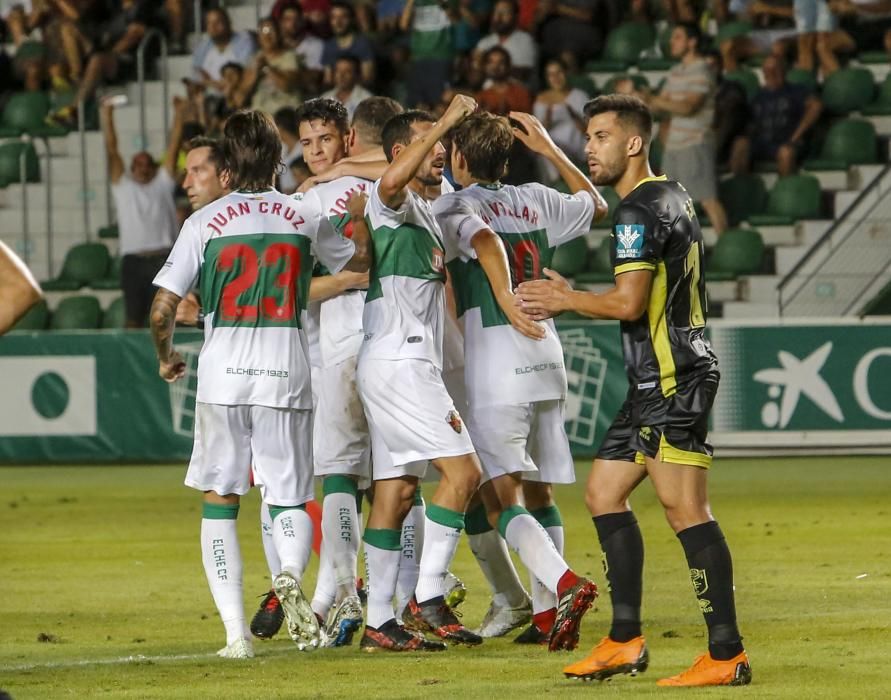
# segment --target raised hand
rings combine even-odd
[[[527,146],[531,150],[536,153],[542,154],[556,147],[543,124],[533,115],[521,112],[510,112],[509,116],[512,122],[514,136]]]
[[[450,127],[455,126],[467,116],[471,114],[476,110],[478,105],[472,97],[461,94],[456,94],[453,98],[441,120]]]

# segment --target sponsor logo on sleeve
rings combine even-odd
[[[621,224],[615,226],[615,236],[617,243],[617,251],[616,256],[617,260],[632,260],[642,258],[644,235],[644,226],[640,224],[635,224],[625,225]]]

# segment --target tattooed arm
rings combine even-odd
[[[159,363],[159,374],[166,381],[171,383],[183,377],[185,372],[185,364],[181,356],[173,348],[173,337],[177,308],[181,298],[167,289],[159,288],[152,303],[150,318],[150,324],[152,337]]]

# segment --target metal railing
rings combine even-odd
[[[137,79],[138,83],[141,148],[148,149],[148,141],[146,121],[145,76],[145,55],[146,49],[153,39],[158,39],[161,50],[161,72],[160,79],[162,86],[162,106],[163,126],[165,137],[169,133],[168,76],[168,50],[167,39],[161,31],[156,29],[150,29],[143,37],[137,49]]]
[[[19,171],[21,190],[22,222],[23,258],[26,265],[30,264],[31,241],[30,240],[30,219],[28,203],[27,176],[27,162],[28,150],[26,146],[19,151]],[[21,140],[26,145],[30,142],[30,138],[24,135]]]
[[[84,226],[85,242],[89,242],[91,229],[90,222],[90,217],[89,194],[91,192],[89,182],[89,169],[87,159],[86,124],[85,109],[85,102],[82,97],[78,103],[77,109],[78,119],[78,129],[81,159],[81,190],[82,212]]]
[[[46,135],[40,138],[44,144],[46,169],[44,181],[45,183],[45,204],[47,221],[46,230],[47,277],[51,280],[54,276],[53,249],[54,234],[53,215],[53,199],[52,192],[53,178],[52,155],[50,145],[50,140]]]
[[[850,273],[826,272],[826,268],[835,254],[844,251],[853,237],[865,229],[875,208],[882,200],[874,201],[875,194],[891,171],[890,164],[865,188],[861,191],[845,213],[835,221],[805,253],[777,285],[779,313],[784,316],[796,300],[809,290],[819,294],[820,290],[815,288],[823,281],[827,292],[834,291],[836,283],[848,286],[853,281],[869,279],[872,283],[874,276],[855,265]],[[844,315],[853,313],[855,304],[847,304],[838,312]]]

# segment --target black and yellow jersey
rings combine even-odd
[[[663,177],[645,179],[620,202],[613,219],[611,258],[615,275],[638,270],[651,270],[654,274],[647,309],[642,317],[633,322],[623,321],[621,325],[624,359],[632,390],[641,398],[673,395],[679,386],[716,367],[717,359],[704,335],[707,316],[706,288],[702,265],[704,250],[703,238],[692,200],[681,184]]]

